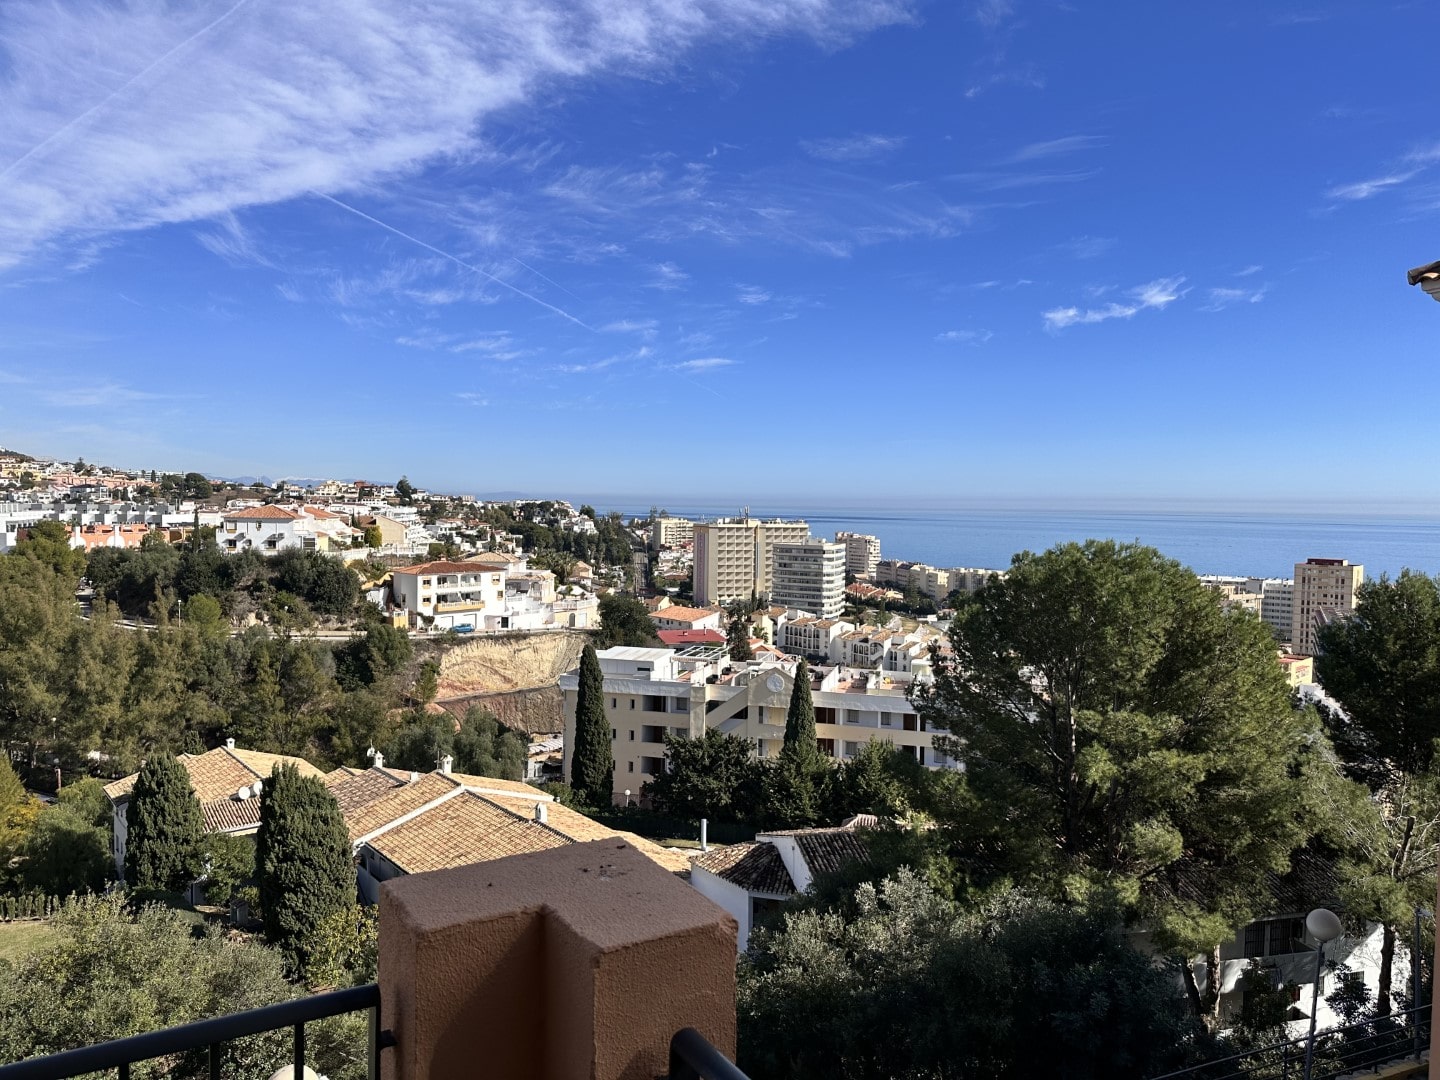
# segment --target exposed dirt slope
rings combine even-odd
[[[439,700],[482,693],[493,693],[555,685],[560,675],[577,666],[584,642],[583,634],[558,632],[504,637],[484,637],[462,643],[448,650],[442,658],[439,676]]]

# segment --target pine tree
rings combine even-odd
[[[821,764],[817,742],[815,712],[812,698],[810,672],[807,662],[802,658],[796,670],[786,717],[785,731],[781,757],[792,762],[809,766]]]
[[[179,892],[201,875],[203,869],[199,844],[204,833],[203,815],[186,770],[176,758],[158,753],[142,766],[132,790],[126,812],[125,878],[135,889]]]
[[[292,973],[304,972],[317,929],[337,912],[350,909],[355,904],[355,873],[348,833],[338,804],[317,777],[301,777],[294,765],[278,766],[263,788],[256,848],[256,868],[265,934],[270,943],[281,950]]]
[[[581,656],[576,708],[575,744],[571,762],[570,783],[575,792],[587,805],[608,807],[612,801],[614,761],[610,727],[605,715],[603,678],[595,648],[587,643]]]

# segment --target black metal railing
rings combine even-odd
[[[306,1062],[306,1024],[331,1017],[369,1010],[368,1080],[379,1080],[379,1050],[395,1044],[392,1036],[381,1028],[379,986],[373,984],[313,995],[281,1003],[0,1066],[0,1080],[55,1080],[115,1070],[121,1080],[129,1080],[132,1064],[199,1052],[204,1054],[209,1080],[221,1080],[224,1047],[235,1040],[290,1028],[293,1035],[291,1060],[295,1080],[303,1079]]]
[[[670,1063],[668,1080],[748,1080],[747,1076],[694,1028],[683,1028],[673,1036],[670,1046]]]
[[[1429,1047],[1431,1005],[1317,1031],[1311,1080],[1326,1080],[1343,1075],[1377,1070],[1386,1065],[1408,1059],[1419,1060],[1421,1053]],[[1301,1080],[1309,1039],[1308,1035],[1226,1056],[1154,1078],[1152,1080]]]

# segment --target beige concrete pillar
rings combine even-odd
[[[666,1073],[670,1037],[682,1027],[694,1026],[733,1060],[735,1041],[735,920],[696,891],[619,840],[603,840],[388,881],[380,887],[380,981],[384,1022],[398,1042],[381,1056],[384,1080],[470,1080],[476,1075],[541,1080],[651,1080]]]

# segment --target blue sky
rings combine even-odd
[[[1440,308],[1404,283],[1404,269],[1440,256],[1440,116],[1424,81],[1440,31],[1435,5],[849,0],[409,0],[249,0],[197,3],[6,0],[0,21],[0,444],[40,453],[216,473],[397,478],[445,489],[776,499],[1186,498],[1344,505],[1440,497],[1436,426]]]

